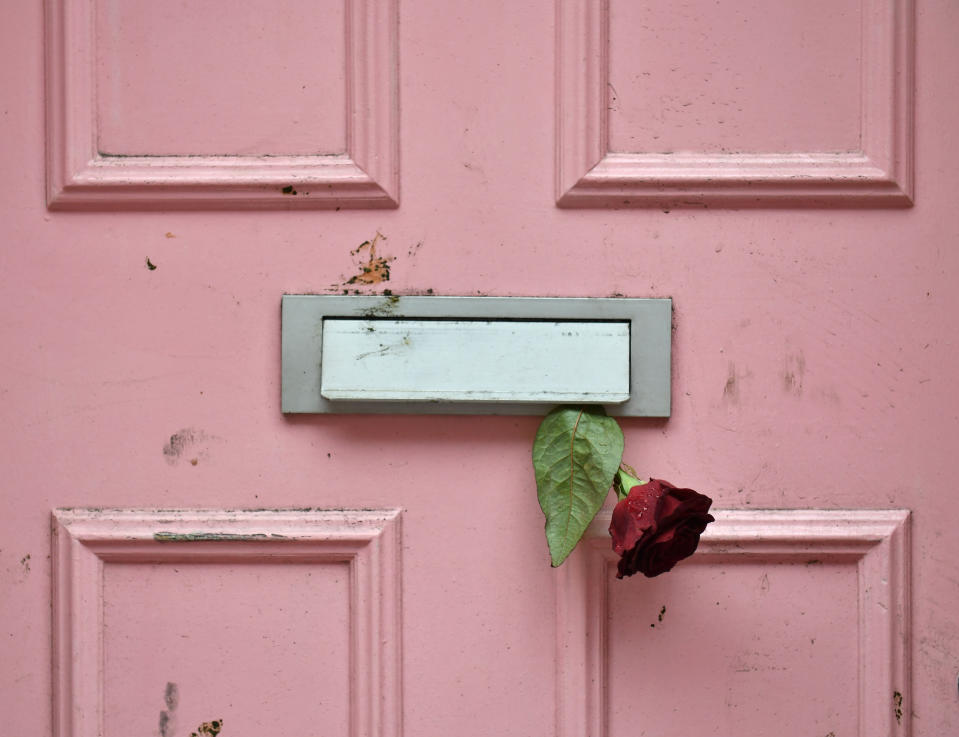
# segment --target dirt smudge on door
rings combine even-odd
[[[158,725],[160,737],[174,737],[176,731],[175,718],[175,712],[179,703],[179,696],[177,683],[172,682],[167,682],[164,692],[164,701],[167,708],[160,712]]]
[[[197,466],[200,460],[208,456],[210,443],[218,439],[216,437],[208,434],[202,430],[189,427],[180,430],[170,436],[168,441],[163,447],[162,452],[168,464],[175,465],[182,459],[188,460],[191,466]]]

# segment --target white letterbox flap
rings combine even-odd
[[[321,395],[328,400],[367,401],[416,401],[594,403],[621,403],[629,399],[629,322],[564,322],[500,320],[434,320],[334,319],[324,320],[322,350]]]

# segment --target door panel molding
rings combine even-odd
[[[735,562],[780,562],[800,564],[838,562],[855,566],[858,583],[858,631],[849,635],[858,638],[858,737],[909,736],[909,706],[903,704],[903,695],[910,695],[910,555],[909,512],[905,510],[715,510],[716,521],[707,528],[694,557],[698,563],[718,566]],[[579,547],[567,561],[557,578],[557,735],[606,737],[609,708],[608,687],[609,659],[609,585],[642,585],[642,581],[617,583],[612,577],[618,557],[611,549],[608,531],[612,511],[603,509],[591,525]],[[643,663],[637,663],[634,692],[642,693]],[[656,678],[655,664],[649,666],[648,678]]]
[[[864,0],[861,38],[850,39],[850,44],[860,45],[861,150],[847,153],[798,152],[781,154],[611,153],[608,146],[609,0],[557,0],[557,71],[556,196],[559,207],[782,206],[866,206],[901,207],[913,204],[913,104],[914,12],[912,0]]]
[[[47,205],[52,209],[206,209],[249,208],[272,209],[397,207],[399,194],[397,54],[398,36],[397,0],[351,0],[347,5],[345,74],[347,91],[346,130],[346,153],[334,155],[237,156],[117,156],[100,153],[97,143],[95,0],[46,0]]]
[[[103,728],[104,566],[117,563],[194,564],[234,563],[345,564],[349,565],[350,669],[349,680],[351,737],[399,737],[401,730],[401,613],[400,510],[277,510],[273,511],[96,509],[60,509],[53,512],[54,737],[98,737]]]

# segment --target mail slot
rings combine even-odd
[[[671,299],[322,295],[284,295],[282,302],[282,410],[286,413],[369,413],[544,414],[560,403],[602,404],[610,415],[668,417],[670,410]]]
[[[334,319],[324,320],[322,346],[321,395],[328,400],[375,401],[621,403],[629,399],[629,322],[593,322]]]

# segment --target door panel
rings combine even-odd
[[[558,204],[573,207],[801,206],[806,205],[909,206],[913,188],[913,7],[909,0],[870,0],[866,2],[778,4],[775,8],[738,2],[697,2],[678,9],[667,3],[637,3],[572,0],[558,3],[557,43],[559,140]]]
[[[701,734],[725,735],[735,730],[758,735],[789,728],[848,734],[893,734],[902,727],[904,691],[910,681],[910,538],[909,513],[904,510],[849,511],[726,510],[708,530],[694,558],[676,575],[645,582],[644,588],[624,586],[615,579],[617,557],[608,544],[609,514],[599,514],[559,587],[558,671],[560,682],[559,734],[629,735],[639,728],[651,734],[679,734],[693,724]]]
[[[0,517],[0,705],[5,733],[33,737],[256,735],[262,734],[599,736],[705,734],[938,737],[959,731],[959,547],[953,489],[959,412],[956,194],[959,150],[952,144],[959,9],[951,2],[719,3],[348,1],[184,5],[163,10],[137,0],[51,0],[10,6],[0,36],[3,223],[0,227],[0,370],[2,510]],[[615,580],[603,514],[562,569],[550,570],[529,454],[539,417],[281,413],[280,302],[282,294],[669,297],[673,300],[671,417],[621,419],[630,465],[712,496],[716,518],[696,555],[662,578]]]
[[[125,0],[50,0],[46,5],[47,201],[53,209],[170,209],[395,207],[398,187],[396,75],[397,17],[395,0],[330,0],[321,3],[245,4],[206,2],[172,8]]]
[[[292,510],[166,512],[82,509],[57,511],[54,529],[54,729],[57,734],[90,735],[158,732],[163,737],[208,729],[252,736],[271,730],[288,731],[313,723],[335,734],[400,734],[400,663],[399,510],[332,511]]]

